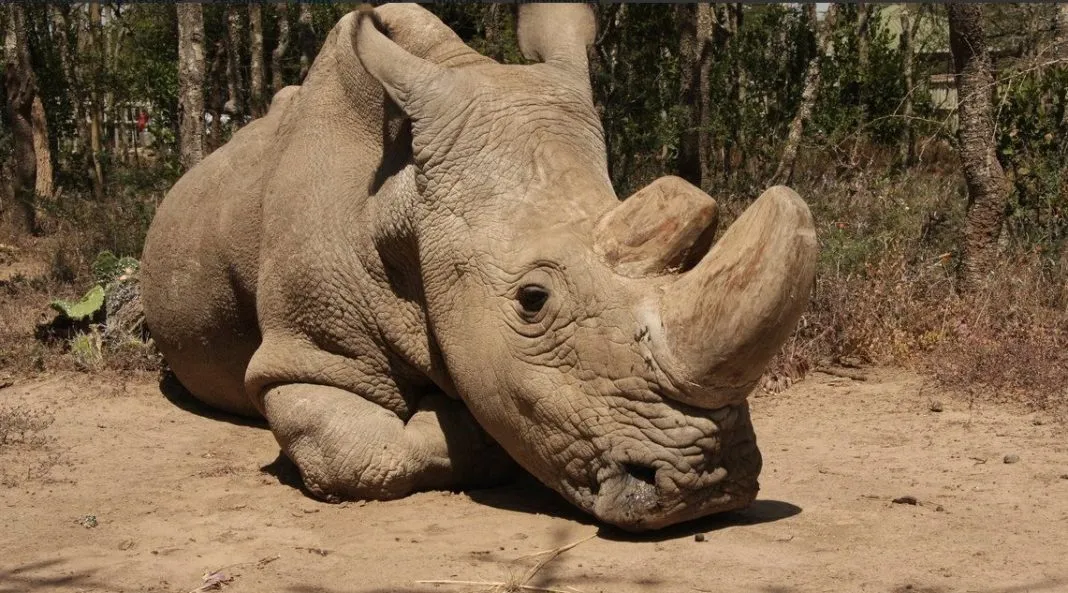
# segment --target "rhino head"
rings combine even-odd
[[[389,39],[371,11],[361,13],[355,41],[359,59],[411,122],[412,156],[419,196],[409,217],[425,297],[428,321],[455,389],[483,428],[534,476],[601,520],[631,530],[650,529],[749,504],[755,498],[761,461],[745,399],[800,317],[813,281],[817,248],[812,221],[805,203],[787,187],[770,188],[710,247],[717,212],[713,199],[679,178],[664,177],[620,203],[610,185],[602,130],[592,99],[586,52],[596,31],[592,11],[584,5],[521,5],[517,37],[525,57],[538,63],[516,66],[487,61],[449,69],[414,56]]]

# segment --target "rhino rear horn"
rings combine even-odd
[[[616,272],[629,277],[641,277],[683,271],[693,267],[710,248],[715,231],[718,215],[717,204],[711,196],[679,177],[665,175],[632,195],[606,214],[598,223],[595,230],[595,249]]]
[[[587,49],[593,44],[596,32],[596,19],[589,5],[578,3],[520,4],[518,11],[517,36],[521,53],[528,59],[579,70],[585,75],[588,69]]]

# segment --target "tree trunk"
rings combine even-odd
[[[128,144],[127,107],[119,104],[113,87],[109,84],[104,103],[108,108],[110,115],[110,126],[113,144],[113,153],[117,160],[125,164],[130,163],[130,156],[128,152]],[[120,57],[123,53],[123,46],[127,28],[121,27],[110,27],[105,38],[105,60],[107,72],[119,72],[122,65]],[[112,4],[112,18],[118,18],[123,7],[120,3]]]
[[[747,71],[741,60],[731,51],[731,47],[742,25],[744,7],[741,3],[725,4],[721,18],[717,18],[717,22],[722,22],[725,26],[718,28],[722,40],[717,51],[731,59],[730,71],[731,79],[730,104],[737,113],[742,113],[746,99]],[[736,168],[745,168],[747,139],[744,125],[731,126],[730,139],[724,143],[723,168],[724,180],[728,179]]]
[[[288,47],[290,34],[288,16],[288,5],[284,3],[279,3],[276,7],[278,30],[278,38],[276,47],[272,50],[271,64],[272,86],[272,90],[275,94],[285,86],[282,65],[282,60]]]
[[[810,117],[816,101],[821,79],[821,60],[830,52],[831,36],[838,6],[834,3],[828,4],[822,25],[816,19],[815,5],[810,3],[804,5],[813,33],[817,39],[817,53],[808,64],[800,103],[797,111],[789,127],[788,135],[777,170],[773,176],[773,184],[792,184],[797,155],[805,124]]]
[[[996,157],[992,111],[992,96],[994,84],[990,57],[985,44],[981,5],[952,3],[948,5],[950,45],[956,72],[959,122],[958,134],[961,158],[968,190],[968,200],[961,257],[961,287],[966,292],[974,291],[981,285],[996,262],[998,237],[1002,226],[1009,188],[1002,168]]]
[[[899,46],[902,58],[903,84],[905,92],[905,96],[902,108],[902,113],[905,124],[905,140],[901,147],[900,162],[906,168],[915,164],[915,139],[913,97],[915,89],[913,76],[914,64],[914,47],[912,37],[913,24],[912,9],[909,5],[904,5],[900,14],[900,22],[901,30]]]
[[[497,3],[488,3],[485,7],[484,18],[483,22],[484,28],[484,33],[487,49],[487,55],[498,62],[503,61],[504,53],[500,29],[500,21],[501,5]]]
[[[1055,21],[1055,40],[1057,48],[1056,56],[1061,59],[1068,60],[1068,3],[1058,3]]]
[[[49,143],[49,136],[47,118],[40,96],[35,96],[32,103],[31,112],[34,151],[36,162],[35,189],[36,195],[42,197],[51,197],[53,193],[53,169],[51,153]]]
[[[35,193],[37,160],[35,153],[32,107],[37,94],[37,84],[30,60],[24,6],[12,3],[6,7],[7,28],[4,44],[5,105],[8,123],[12,132],[15,164],[13,180],[14,198],[19,212],[13,220],[21,230],[27,233],[36,233]]]
[[[78,25],[72,23],[68,16],[69,6],[58,6],[54,4],[49,6],[53,27],[53,34],[62,72],[66,82],[65,89],[71,112],[75,124],[74,153],[84,155],[84,147],[87,143],[88,133],[82,99],[82,95],[79,91],[81,87],[74,64],[67,32]]]
[[[225,112],[228,95],[225,83],[225,74],[227,59],[226,44],[221,40],[215,42],[210,61],[207,66],[205,76],[207,97],[205,110],[212,117],[205,141],[205,154],[209,154],[223,144],[222,116]]]
[[[866,78],[870,78],[868,71],[869,65],[870,43],[868,32],[868,23],[875,7],[870,3],[861,2],[857,4],[857,20],[855,30],[858,46],[858,69],[862,77]],[[907,4],[904,9],[907,10]]]
[[[684,109],[687,116],[679,141],[677,166],[677,174],[694,185],[700,185],[700,168],[695,120],[700,116],[695,104],[698,90],[698,64],[699,44],[697,29],[697,8],[695,4],[682,4],[676,6],[680,31],[679,60],[680,84],[680,106]]]
[[[249,103],[251,111],[253,117],[262,117],[266,110],[266,103],[264,89],[265,80],[264,63],[262,11],[262,5],[253,1],[249,6],[250,54],[250,92]]]
[[[698,15],[697,22],[698,39],[702,40],[700,52],[698,56],[698,89],[699,95],[697,105],[699,109],[698,149],[700,162],[701,188],[710,189],[712,174],[713,153],[714,149],[711,129],[711,72],[713,56],[713,36],[716,23],[713,4],[702,3],[697,5]]]
[[[243,84],[241,66],[242,62],[241,15],[236,4],[230,4],[227,8],[227,21],[226,66],[227,100],[223,110],[233,118],[231,125],[239,127],[238,119],[245,112],[242,97]]]
[[[300,66],[299,81],[302,84],[314,60],[316,52],[316,43],[314,34],[311,7],[310,3],[300,3],[299,8],[298,33],[298,42],[300,46]]]
[[[678,6],[682,32],[680,44],[680,103],[688,115],[686,125],[681,134],[677,167],[679,175],[699,187],[708,188],[711,176],[712,147],[710,130],[709,79],[712,55],[711,46],[715,18],[710,4],[688,4]]]
[[[102,131],[104,109],[103,102],[101,77],[104,72],[104,54],[103,41],[101,32],[102,24],[101,3],[97,2],[89,2],[89,66],[92,70],[92,84],[90,92],[90,109],[89,118],[91,173],[94,198],[99,201],[104,198],[104,176],[102,159],[103,147]]]
[[[618,80],[617,69],[618,65],[619,37],[618,33],[624,24],[625,4],[603,4],[598,12],[600,26],[594,46],[594,58],[591,64],[591,71],[594,80],[604,80],[604,87],[598,92],[594,92],[595,108],[603,124],[605,144],[610,178],[616,183],[622,181],[615,176],[621,169],[618,162],[615,115],[617,110],[616,101],[618,89]]]
[[[188,170],[198,163],[204,156],[204,35],[202,5],[196,3],[181,2],[176,4],[179,33],[179,105],[180,127],[180,159],[183,166]]]

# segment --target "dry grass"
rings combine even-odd
[[[69,328],[60,331],[43,329],[54,315],[47,304],[54,299],[77,300],[93,282],[91,265],[101,251],[109,250],[119,255],[139,256],[148,227],[157,205],[174,179],[174,173],[164,168],[126,169],[116,168],[112,174],[104,201],[92,200],[87,188],[58,191],[56,195],[39,201],[38,220],[43,236],[30,237],[16,233],[7,221],[0,220],[0,243],[6,244],[0,252],[0,367],[13,374],[24,376],[59,370],[78,370],[86,372],[130,372],[159,370],[160,358],[151,347],[137,340],[122,340],[111,343],[102,339],[98,327]]]
[[[924,366],[942,386],[962,390],[974,397],[986,400],[1007,398],[1023,402],[1037,409],[1061,407],[1068,403],[1068,300],[1064,293],[1068,287],[1068,275],[1058,270],[1051,279],[1049,262],[1036,253],[1013,258],[993,274],[987,286],[979,293],[947,304],[945,328],[923,362]]]
[[[24,406],[0,407],[0,447],[20,446],[32,448],[44,445],[48,441],[41,433],[53,423],[54,417],[49,410],[43,409],[29,408]]]
[[[861,167],[831,158],[806,167],[794,186],[812,207],[821,243],[820,269],[809,309],[765,377],[764,390],[775,393],[786,389],[812,369],[843,364],[902,365],[929,373],[940,387],[969,391],[977,397],[1015,399],[1040,408],[1068,402],[1068,251],[1045,253],[1022,243],[1006,242],[1000,268],[992,270],[986,288],[965,297],[955,291],[956,251],[966,203],[964,185],[955,165],[933,158],[927,168],[894,174],[875,154]],[[91,281],[90,264],[101,249],[138,256],[152,211],[167,184],[136,177],[103,205],[73,195],[54,200],[42,215],[45,237],[7,240],[0,254],[0,366],[7,374],[29,375],[52,370],[110,371],[129,372],[158,370],[161,361],[151,347],[136,341],[109,344],[91,327],[82,334],[39,342],[37,326],[51,318],[46,305],[52,298],[77,299]],[[720,195],[725,227],[760,191],[747,189],[745,197]]]
[[[50,410],[19,405],[0,407],[0,486],[8,488],[16,487],[26,481],[46,481],[53,467],[62,463],[61,454],[50,449],[54,439],[44,433],[54,423],[54,416]]]
[[[48,368],[70,368],[61,360],[64,349],[61,344],[40,342],[35,338],[36,326],[49,318],[47,303],[54,298],[74,298],[77,294],[77,289],[69,284],[57,281],[45,275],[30,277],[17,274],[6,279],[0,279],[0,367],[9,373],[22,376],[44,372]],[[21,256],[33,258],[35,254],[26,250]]]
[[[1068,257],[1005,241],[1000,266],[990,271],[986,285],[973,294],[957,294],[954,270],[957,239],[963,216],[963,183],[952,175],[918,172],[906,177],[874,179],[858,176],[850,183],[819,181],[801,190],[814,206],[822,248],[820,271],[810,305],[796,332],[772,366],[769,384],[773,389],[782,375],[794,380],[807,369],[827,364],[855,363],[906,366],[928,373],[941,388],[963,391],[981,399],[1012,399],[1040,409],[1068,404]]]
[[[84,328],[64,328],[49,325],[56,315],[47,304],[55,299],[78,300],[92,281],[88,262],[72,276],[46,262],[54,262],[73,242],[70,236],[54,235],[41,238],[24,238],[16,258],[0,265],[0,370],[0,380],[6,375],[32,376],[47,372],[73,370],[88,372],[119,372],[158,371],[161,358],[150,345],[135,339],[106,341],[102,339],[100,327],[88,323]]]
[[[517,562],[531,557],[545,556],[523,573],[511,572],[508,579],[504,581],[431,580],[424,580],[414,581],[418,584],[449,585],[470,587],[474,586],[487,593],[519,593],[525,591],[544,593],[582,593],[571,586],[564,589],[532,585],[530,583],[544,567],[563,553],[595,537],[595,533],[582,539],[550,550],[523,556],[514,560]]]

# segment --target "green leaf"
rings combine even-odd
[[[98,254],[92,265],[93,276],[98,283],[107,283],[109,276],[113,275],[114,271],[118,266],[118,258],[114,253],[109,250],[104,250]]]
[[[50,303],[51,307],[58,312],[73,321],[79,321],[91,318],[104,307],[104,289],[98,285],[94,285],[81,299],[75,302],[60,300],[55,300]]]
[[[119,257],[109,250],[105,250],[100,253],[94,261],[92,265],[92,269],[95,280],[98,284],[105,285],[113,281],[124,274],[131,273],[137,271],[139,267],[139,261],[129,256]]]

